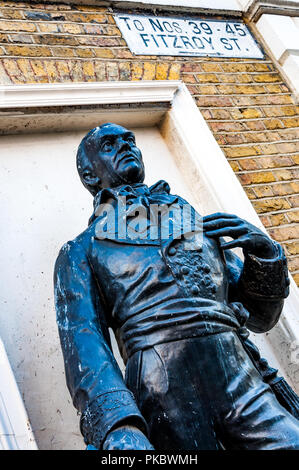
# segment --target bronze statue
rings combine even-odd
[[[77,167],[82,183],[94,195],[94,212],[85,231],[62,247],[55,266],[55,294],[58,326],[64,358],[67,383],[75,406],[81,414],[80,426],[86,444],[103,450],[122,449],[173,451],[215,449],[299,449],[298,397],[248,340],[248,328],[255,332],[267,332],[278,321],[288,289],[287,263],[282,248],[256,227],[234,215],[218,213],[201,218],[189,204],[177,195],[171,195],[169,185],[163,180],[150,187],[144,185],[144,164],[133,133],[119,125],[107,123],[92,130],[83,138],[77,153]],[[126,368],[125,380],[112,353],[108,328],[114,331]],[[244,263],[230,250],[234,247],[242,247],[244,255]],[[223,237],[231,237],[232,241],[224,241]]]

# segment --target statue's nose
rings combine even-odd
[[[130,143],[127,141],[121,138],[120,140],[119,138],[119,150],[126,149],[130,149],[131,147]]]

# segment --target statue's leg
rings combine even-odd
[[[222,395],[222,405],[219,411],[217,421],[222,441],[226,449],[271,450],[289,450],[294,449],[299,450],[299,421],[290,414],[280,405],[270,387],[265,384],[243,348],[241,343],[234,333],[222,335],[221,344],[222,349],[227,352],[229,360],[224,367],[226,382]]]
[[[192,348],[188,351],[189,340],[183,340],[159,345],[141,352],[136,352],[128,362],[126,379],[128,387],[132,390],[136,397],[137,403],[149,426],[149,439],[157,451],[212,450],[217,450],[219,446],[213,426],[213,421],[207,402],[210,398],[201,394],[201,385],[197,372],[199,363],[192,361]]]
[[[136,395],[138,405],[149,425],[150,439],[157,450],[204,450],[224,448],[229,449],[299,449],[299,422],[279,404],[269,386],[265,384],[244,349],[236,333],[230,331],[201,337],[165,343],[135,354],[128,362],[127,384]]]

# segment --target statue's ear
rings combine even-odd
[[[100,182],[100,178],[94,175],[90,170],[86,169],[83,173],[83,179],[86,185],[91,186],[97,187],[100,186],[101,180]]]

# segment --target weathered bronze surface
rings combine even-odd
[[[248,338],[248,329],[255,332],[267,332],[278,321],[288,289],[287,263],[282,248],[256,227],[234,215],[218,213],[201,218],[187,202],[177,195],[171,195],[169,185],[163,180],[150,187],[144,185],[144,164],[133,133],[115,124],[107,124],[91,130],[80,143],[77,156],[77,166],[82,183],[94,196],[94,212],[85,231],[62,247],[55,266],[55,294],[58,324],[68,386],[75,406],[81,413],[81,428],[86,444],[105,450],[118,449],[194,450],[209,449],[299,449],[298,397],[281,377],[268,364]],[[108,328],[114,331],[126,368],[125,380],[112,353]],[[230,250],[240,246],[245,254],[243,262]],[[222,237],[233,238],[229,242]]]

